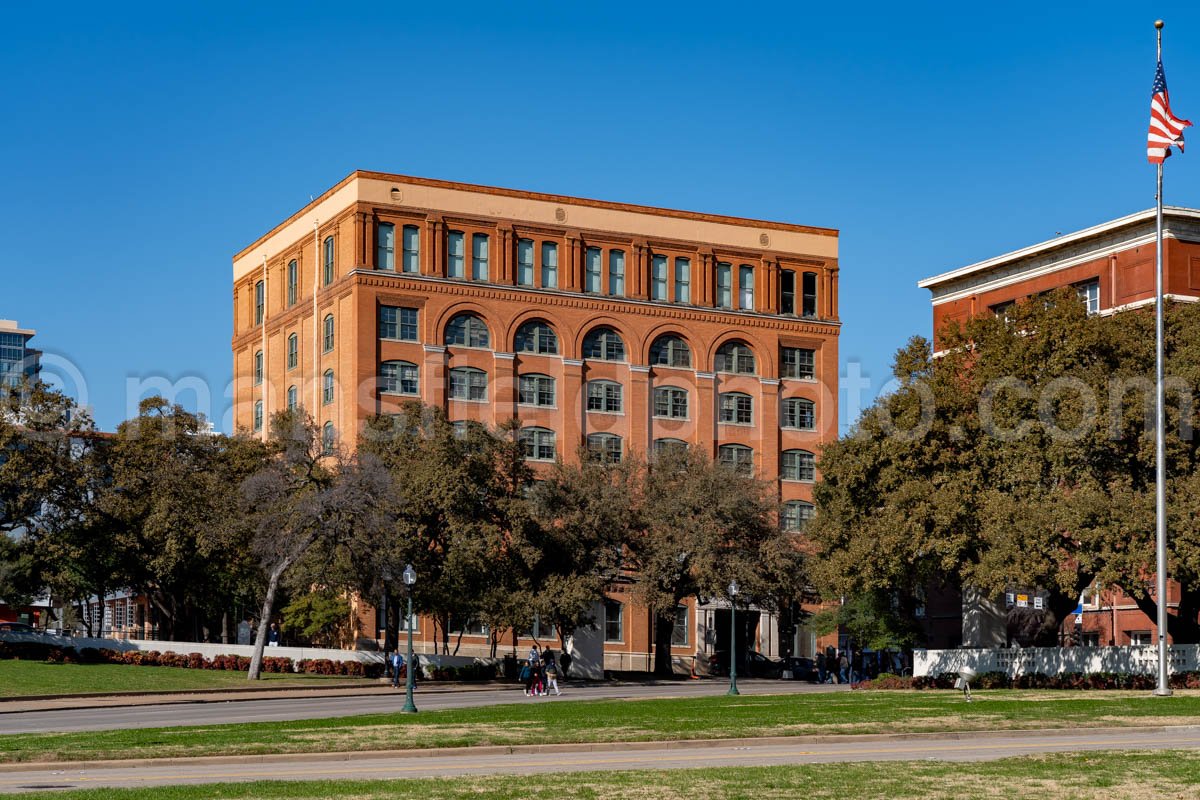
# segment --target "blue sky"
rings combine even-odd
[[[841,230],[841,364],[871,382],[867,397],[888,379],[892,354],[913,334],[929,335],[931,312],[917,279],[1153,205],[1153,171],[1144,157],[1157,14],[1167,17],[1165,64],[1176,112],[1200,121],[1200,7],[1127,3],[1049,4],[857,4],[840,9],[785,6],[506,4],[278,5],[99,5],[7,6],[5,43],[0,49],[3,174],[0,315],[39,330],[34,343],[78,370],[100,426],[109,430],[128,414],[127,380],[199,378],[213,387],[218,427],[230,374],[231,255],[355,168],[360,168],[832,227]],[[1167,203],[1200,206],[1200,153],[1168,161]]]

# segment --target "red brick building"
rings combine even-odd
[[[537,463],[572,458],[580,445],[617,457],[683,442],[777,483],[787,526],[799,527],[810,516],[815,454],[837,431],[838,237],[835,230],[359,171],[349,176],[233,257],[235,424],[240,430],[263,431],[270,413],[291,405],[310,409],[327,437],[352,441],[364,420],[413,398],[445,408],[451,420],[476,420],[493,426],[516,416],[523,422],[528,459]],[[607,669],[641,668],[650,662],[650,616],[614,593],[601,621]],[[688,609],[675,652],[687,657],[717,642],[718,608]],[[765,614],[757,646],[770,653],[780,646]],[[812,649],[809,635],[797,642],[799,652]]]
[[[939,330],[949,321],[961,321],[979,313],[1002,313],[1008,305],[1053,289],[1075,287],[1090,313],[1107,314],[1154,304],[1156,276],[1155,210],[1139,212],[922,280],[917,286],[931,290],[935,349]],[[1164,207],[1164,296],[1177,301],[1200,302],[1200,210],[1176,207]],[[1157,639],[1155,622],[1137,609],[1132,600],[1115,587],[1100,587],[1088,595],[1082,616],[1082,632],[1086,643],[1100,645],[1150,644]],[[962,644],[996,644],[995,626],[975,625],[970,633],[964,625]],[[1171,583],[1168,592],[1169,607],[1176,606],[1178,585]],[[1068,633],[1074,632],[1075,614],[1064,622]],[[998,643],[1003,644],[1002,628]],[[989,616],[986,608],[979,615]]]

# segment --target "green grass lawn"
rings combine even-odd
[[[86,694],[147,691],[183,691],[201,689],[247,687],[246,673],[113,664],[55,664],[31,661],[1,660],[0,665],[0,698],[15,698],[24,696],[58,694]],[[350,678],[332,678],[324,676],[272,674],[264,673],[263,678],[275,685],[290,684],[310,686],[328,683],[374,685],[374,681]]]
[[[1051,754],[977,763],[901,762],[590,773],[357,782],[265,782],[120,790],[110,789],[15,795],[27,799],[81,800],[197,800],[201,798],[321,800],[498,800],[502,798],[570,798],[574,800],[602,800],[624,797],[642,800],[783,800],[843,800],[865,798],[948,800],[975,798],[1002,800],[1140,800],[1196,797],[1200,779],[1200,753],[1190,750],[1176,752]]]
[[[844,693],[729,697],[723,694],[700,698],[555,702],[529,699],[517,704],[420,712],[417,716],[394,713],[328,719],[76,733],[0,735],[0,761],[32,761],[371,750],[470,746],[724,738],[789,735],[988,730],[1057,727],[1200,724],[1200,692],[1179,692],[1171,698],[1154,698],[1143,692],[1066,692],[994,690],[977,692],[975,703],[966,704],[956,691],[867,691]]]

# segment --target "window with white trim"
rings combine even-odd
[[[612,381],[602,380],[595,380],[587,383],[587,411],[614,413],[620,413],[623,409],[623,388],[621,384]]]
[[[487,373],[477,369],[465,367],[449,369],[450,387],[450,397],[457,400],[476,401],[487,401]]]
[[[549,376],[538,374],[520,375],[518,386],[518,401],[520,405],[547,407],[554,407],[556,402],[555,393],[555,379]]]
[[[688,419],[688,393],[686,389],[678,387],[656,387],[654,391],[654,417],[680,419]]]
[[[391,394],[414,395],[419,394],[419,370],[416,364],[403,361],[386,361],[381,364],[380,379],[380,392]]]
[[[808,451],[797,449],[792,449],[781,452],[781,464],[780,475],[782,479],[787,480],[811,482],[815,480],[815,455]]]
[[[787,398],[782,401],[782,427],[803,430],[815,430],[815,405],[813,401],[803,398]]]
[[[748,395],[743,393],[731,392],[721,394],[719,398],[719,419],[721,423],[745,425],[753,425],[753,399]]]

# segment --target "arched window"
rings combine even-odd
[[[688,448],[688,442],[675,438],[660,438],[654,440],[653,447],[655,455],[671,452],[686,452]]]
[[[377,269],[395,271],[395,226],[390,223],[379,223],[377,227]]]
[[[815,480],[815,458],[813,453],[804,450],[795,449],[783,451],[781,455],[781,478],[785,480],[805,481],[810,482]]]
[[[386,361],[381,364],[379,388],[381,392],[392,394],[415,395],[419,393],[419,376],[418,367],[413,363],[402,361]]]
[[[323,348],[326,353],[330,352],[334,349],[335,339],[334,316],[331,313],[324,318],[323,329]]]
[[[551,407],[555,406],[555,381],[551,376],[536,374],[520,375],[518,390],[518,401],[520,405]]]
[[[323,382],[323,395],[322,400],[325,405],[331,404],[334,400],[334,390],[335,386],[334,379],[334,373],[332,369],[324,371]]]
[[[293,333],[288,336],[287,343],[287,369],[295,369],[298,365],[298,335]]]
[[[795,500],[784,503],[781,515],[781,527],[787,531],[802,531],[806,525],[814,516],[814,506],[807,502]]]
[[[472,236],[472,279],[478,281],[487,281],[489,277],[489,235],[475,232]]]
[[[332,422],[326,422],[323,427],[322,432],[322,446],[323,454],[328,455],[333,454],[336,441],[336,432]]]
[[[731,392],[721,394],[719,398],[719,422],[724,423],[746,425],[753,424],[753,400],[748,394]]]
[[[477,369],[462,367],[460,368],[453,368],[449,371],[450,383],[450,397],[457,400],[478,401],[487,401],[487,373]]]
[[[445,334],[445,344],[481,348],[488,348],[490,344],[490,337],[486,324],[476,315],[469,313],[464,313],[456,316],[447,324]]]
[[[624,361],[626,357],[624,344],[622,339],[616,331],[608,327],[598,327],[589,332],[583,342],[583,358],[611,361]]]
[[[620,413],[623,409],[623,385],[611,381],[601,380],[594,380],[587,383],[587,410],[612,413]]]
[[[744,445],[730,444],[720,446],[718,452],[718,459],[719,463],[742,474],[749,475],[753,474],[754,460],[754,454],[752,449]]]
[[[287,411],[293,411],[297,408],[298,402],[298,391],[296,385],[288,386],[287,393]]]
[[[747,344],[739,340],[732,340],[722,345],[717,351],[715,368],[717,372],[754,375],[756,371],[754,353]]]
[[[263,427],[263,404],[261,400],[254,402],[253,425],[253,430],[256,432],[260,432]]]
[[[298,290],[298,266],[297,261],[293,259],[288,263],[287,270],[287,298],[288,306],[292,306],[297,302]]]
[[[515,335],[514,352],[542,354],[557,354],[559,350],[557,337],[553,329],[547,323],[540,321],[533,321],[522,324]]]
[[[555,438],[555,431],[544,428],[535,427],[521,428],[518,436],[524,447],[524,452],[526,460],[543,461],[553,461],[556,455]]]
[[[258,385],[262,383],[263,379],[264,366],[263,351],[259,350],[254,353],[254,371],[253,375],[254,379],[254,385]]]
[[[658,337],[653,343],[650,352],[650,365],[686,368],[691,367],[692,363],[690,349],[685,341],[677,335],[669,334]]]
[[[449,231],[447,235],[447,276],[453,278],[465,278],[465,265],[464,234],[460,231]]]
[[[334,236],[329,236],[324,241],[323,263],[324,271],[324,285],[328,285],[332,283],[334,279]]]
[[[620,462],[622,457],[623,443],[621,437],[614,434],[604,433],[587,435],[587,449],[589,456],[594,460],[606,463],[615,463]]]
[[[815,405],[813,401],[801,398],[788,398],[783,400],[782,427],[806,430],[815,430]]]
[[[420,236],[418,226],[406,225],[402,231],[402,270],[407,273],[419,273]]]
[[[654,392],[654,417],[677,419],[686,419],[688,415],[688,393],[686,389],[678,387],[655,387]]]

